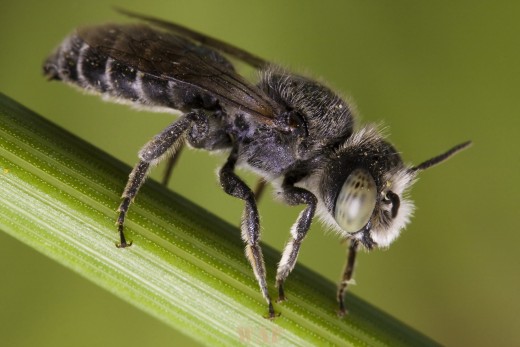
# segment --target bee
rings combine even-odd
[[[139,160],[131,172],[122,196],[117,222],[120,239],[119,247],[130,247],[124,235],[124,223],[130,206],[153,166],[166,158],[174,158],[182,144],[209,151],[226,150],[230,154],[218,173],[220,184],[226,193],[244,201],[245,206],[241,220],[241,235],[245,245],[245,254],[251,265],[262,294],[267,302],[269,319],[276,316],[266,282],[266,270],[260,245],[260,221],[254,191],[235,173],[238,166],[250,169],[272,184],[286,204],[305,206],[290,230],[290,237],[283,251],[276,275],[278,301],[285,301],[284,283],[295,266],[301,245],[315,216],[319,217],[343,239],[350,240],[349,254],[337,295],[340,317],[345,314],[344,294],[352,277],[357,252],[361,246],[368,250],[388,247],[408,223],[415,206],[406,194],[419,173],[443,161],[469,145],[470,141],[457,145],[444,153],[415,166],[405,165],[399,153],[372,123],[357,128],[352,106],[327,86],[311,78],[290,72],[232,45],[173,23],[125,11],[120,11],[146,24],[110,24],[80,28],[66,38],[44,64],[44,73],[50,80],[59,80],[112,100],[158,111],[179,110],[183,115],[143,146],[138,155]],[[259,80],[254,84],[238,73],[229,58],[241,60],[258,70]]]

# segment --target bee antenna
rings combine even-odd
[[[422,171],[440,163],[446,160],[458,152],[468,147],[472,144],[472,141],[468,141],[455,146],[446,152],[428,160],[420,164],[409,169],[410,172]]]

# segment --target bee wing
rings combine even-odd
[[[210,94],[217,98],[222,105],[238,109],[258,117],[264,122],[271,123],[278,111],[278,105],[262,91],[237,73],[230,62],[217,52],[203,45],[197,44],[187,38],[167,32],[156,30],[144,25],[109,25],[90,27],[78,29],[77,33],[89,46],[97,50],[98,54],[103,54],[127,66],[160,79],[178,82],[197,88]]]
[[[225,42],[195,31],[181,25],[156,18],[136,13],[120,8],[116,8],[117,11],[127,16],[141,20],[162,28],[168,31],[185,37],[202,44],[205,46],[210,47],[234,57],[246,63],[255,68],[263,68],[269,65],[269,62],[242,49]]]

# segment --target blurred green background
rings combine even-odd
[[[107,103],[58,83],[47,83],[40,73],[43,59],[75,26],[113,21],[129,21],[111,10],[110,4],[174,21],[230,42],[266,58],[319,77],[355,100],[362,122],[381,122],[390,128],[390,138],[408,162],[418,163],[470,138],[475,146],[441,166],[424,173],[411,193],[418,207],[411,225],[389,250],[360,254],[354,293],[447,346],[511,346],[520,344],[520,299],[518,206],[520,106],[518,94],[520,83],[520,2],[448,1],[425,2],[407,1],[284,1],[245,2],[241,1],[110,1],[21,1],[3,0],[0,5],[0,91],[131,165],[135,163],[137,150],[151,137],[174,119],[171,115],[150,114]],[[168,346],[189,345],[192,341],[6,235],[0,232],[0,328],[3,346],[136,346],[141,345]],[[203,152],[184,151],[170,187],[232,223],[238,223],[243,205],[220,191],[214,172],[223,159]],[[313,225],[299,261],[337,282],[345,260],[345,247],[319,223]],[[280,249],[288,237],[288,229],[301,209],[285,207],[267,197],[260,204],[265,242]],[[160,178],[161,166],[153,172],[153,178]],[[246,175],[248,182],[254,182],[252,175]]]

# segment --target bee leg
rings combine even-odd
[[[258,203],[263,195],[263,194],[265,190],[266,182],[264,179],[260,178],[257,182],[253,193],[255,198],[256,203],[258,204]],[[242,221],[241,219],[239,226],[240,224],[241,226]]]
[[[184,143],[180,143],[177,148],[175,154],[176,155],[171,156],[168,158],[161,183],[165,186],[167,186],[171,178],[172,173],[175,166],[181,154],[184,147]]]
[[[234,147],[227,161],[220,171],[219,176],[221,185],[225,192],[230,195],[245,201],[245,208],[242,216],[241,231],[242,238],[246,245],[245,252],[248,259],[252,267],[262,293],[268,304],[268,318],[271,319],[276,316],[268,290],[266,280],[266,272],[259,239],[260,235],[260,230],[259,217],[254,194],[250,188],[235,174],[234,170],[238,155],[237,147]]]
[[[342,280],[340,283],[337,295],[337,297],[339,304],[339,309],[338,316],[343,317],[347,312],[344,302],[344,295],[346,291],[348,285],[352,279],[359,242],[358,240],[352,239],[350,242],[347,261],[343,274]]]
[[[259,179],[256,184],[254,191],[254,194],[256,202],[258,203],[263,195],[264,191],[265,193],[266,181],[263,179]]]
[[[302,188],[296,187],[286,179],[282,186],[285,201],[290,205],[308,204],[307,206],[300,214],[291,229],[291,238],[286,244],[280,261],[278,266],[276,278],[276,286],[278,287],[279,295],[278,302],[286,300],[283,286],[284,282],[294,267],[298,256],[301,244],[309,229],[316,210],[317,200],[314,194]]]
[[[117,221],[118,229],[120,236],[120,242],[116,247],[123,248],[130,246],[133,242],[127,242],[124,233],[124,223],[127,212],[131,203],[137,194],[140,188],[145,181],[151,166],[155,165],[167,156],[175,156],[178,146],[183,143],[185,135],[189,130],[194,129],[200,138],[206,137],[208,130],[208,124],[207,117],[201,112],[190,112],[170,125],[150,141],[140,150],[139,155],[140,160],[131,172],[126,186],[122,195],[122,201],[118,209],[119,215]]]

